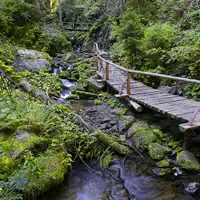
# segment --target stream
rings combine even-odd
[[[77,162],[73,164],[71,172],[67,175],[63,183],[58,188],[43,196],[40,200],[187,200],[192,199],[184,194],[178,194],[176,190],[177,188],[173,185],[168,182],[158,178],[151,175],[148,165],[141,165],[138,160],[132,158],[127,160],[124,165],[123,160],[117,160],[111,165],[107,171],[103,171],[93,163],[89,163],[90,167],[92,167],[95,171],[95,173],[85,165],[82,163],[77,161]]]

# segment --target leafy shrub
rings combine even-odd
[[[140,50],[144,53],[146,62],[145,64],[147,69],[154,69],[158,66],[164,67],[166,66],[166,62],[168,59],[168,52],[175,44],[177,39],[180,32],[179,28],[174,25],[165,23],[166,24],[162,24],[158,23],[157,24],[147,27],[144,31],[144,36],[141,40],[141,45]]]

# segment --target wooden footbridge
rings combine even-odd
[[[199,127],[200,127],[200,102],[195,101],[187,99],[187,98],[163,92],[157,89],[152,88],[143,84],[143,83],[137,81],[132,78],[132,74],[140,74],[140,75],[157,77],[192,83],[200,84],[200,80],[191,79],[172,76],[162,74],[158,74],[149,72],[145,72],[136,70],[131,70],[118,65],[105,58],[103,58],[106,52],[99,50],[97,43],[96,45],[96,50],[98,59],[97,68],[97,72],[100,77],[119,93],[116,97],[128,98],[133,107],[138,111],[142,111],[140,106],[145,106],[153,110],[168,116],[175,119],[181,120],[186,123],[180,125],[180,130],[186,133]]]
[[[63,26],[65,30],[74,31],[89,31],[91,26],[93,25],[90,23],[85,23],[71,22],[64,22]]]

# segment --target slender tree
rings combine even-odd
[[[58,0],[59,8],[59,22],[61,26],[63,25],[62,16],[62,9],[61,0]]]

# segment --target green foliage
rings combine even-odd
[[[36,24],[40,19],[42,15],[41,16],[41,12],[37,9],[37,7],[32,4],[30,4],[23,0],[18,1],[14,0],[2,0],[0,3],[1,10],[0,15],[0,32],[7,36],[12,38],[20,44],[25,44],[26,46],[30,46],[35,38],[36,36],[36,32],[37,32],[39,28]]]
[[[62,83],[59,78],[58,75],[54,76],[46,72],[44,71],[46,70],[40,70],[40,72],[39,73],[27,71],[23,71],[22,74],[22,76],[26,78],[29,82],[31,84],[37,88],[39,90],[43,91],[49,95],[50,96],[57,96],[57,98],[62,91]]]
[[[65,30],[60,27],[59,27],[57,23],[53,23],[45,25],[44,25],[41,31],[38,35],[39,36],[35,42],[33,46],[33,48],[49,53],[51,56],[55,56],[58,53],[62,53],[73,50],[72,49],[72,45],[70,41],[68,40],[70,36]]]
[[[137,14],[135,10],[131,9],[128,9],[123,15],[122,17],[119,25],[118,26],[116,22],[114,27],[113,25],[112,38],[112,40],[116,40],[118,41],[117,45],[114,45],[113,49],[115,49],[114,54],[114,58],[117,59],[117,54],[122,50],[119,48],[123,47],[123,51],[122,55],[120,54],[121,57],[126,55],[127,61],[126,63],[132,65],[134,60],[134,58],[137,54],[137,49],[139,44],[139,40],[143,34],[142,31],[142,25],[140,21],[140,15]],[[118,44],[122,43],[121,44],[121,45]],[[116,46],[119,45],[118,47]]]
[[[171,24],[161,24],[159,23],[146,28],[144,31],[144,36],[141,40],[141,48],[140,46],[141,51],[145,54],[146,58],[146,62],[145,64],[147,69],[154,69],[157,67],[166,67],[166,62],[168,58],[168,52],[174,45],[178,38],[177,36],[179,33],[179,29],[175,26]]]

